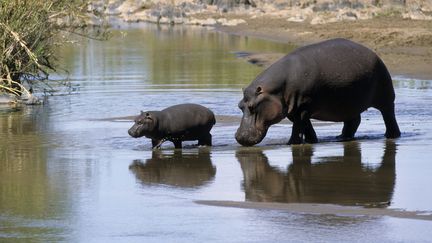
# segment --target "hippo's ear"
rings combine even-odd
[[[261,86],[258,86],[256,89],[256,94],[258,95],[264,92],[263,91],[263,90]]]

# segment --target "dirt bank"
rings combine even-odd
[[[420,0],[383,0],[377,1],[357,0],[353,1],[305,0],[282,1],[274,0],[257,0],[249,1],[230,0],[218,1],[178,0],[174,1],[160,0],[139,1],[127,0],[119,0],[107,1],[94,0],[90,9],[101,11],[127,22],[137,22],[142,21],[160,24],[182,24],[191,25],[214,26],[219,30],[233,34],[252,36],[299,45],[303,45],[314,42],[337,37],[347,38],[361,43],[376,51],[382,58],[389,68],[393,76],[403,76],[422,79],[432,80],[432,5],[430,1]],[[246,57],[265,67],[286,53],[260,53],[253,56]]]
[[[225,207],[252,209],[256,209],[263,210],[263,209],[285,211],[299,213],[341,215],[354,216],[387,216],[399,218],[426,220],[431,221],[432,219],[430,212],[416,211],[406,211],[394,209],[380,208],[355,207],[349,206],[344,206],[329,204],[294,203],[285,203],[263,202],[252,202],[248,201],[244,202],[230,201],[211,201],[199,200],[194,202],[203,205]]]
[[[301,23],[290,22],[280,18],[251,18],[248,16],[228,16],[231,18],[238,18],[245,19],[247,23],[235,26],[221,26],[216,29],[233,34],[251,36],[299,45],[303,45],[331,38],[341,37],[353,40],[361,43],[376,51],[381,57],[389,68],[393,76],[404,76],[412,78],[428,79],[432,79],[432,21],[418,20],[410,20],[392,17],[383,17],[366,20],[348,21],[313,25],[305,22]],[[265,66],[280,58],[284,54],[280,53],[262,53],[246,57]]]

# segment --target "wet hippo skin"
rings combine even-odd
[[[182,141],[189,141],[198,140],[198,145],[212,146],[212,138],[210,131],[215,123],[215,116],[211,110],[203,106],[196,104],[182,104],[169,107],[161,111],[151,111],[141,112],[141,114],[134,119],[135,123],[128,131],[129,135],[135,138],[144,136],[152,140],[152,148],[160,148],[163,142],[170,141],[175,144],[175,148],[182,148]]]
[[[243,90],[243,98],[238,104],[243,113],[243,118],[235,136],[237,141],[244,146],[251,146],[261,142],[270,126],[279,122],[286,117],[293,122],[292,131],[288,144],[314,143],[318,140],[310,119],[339,122],[344,122],[342,133],[338,138],[342,140],[349,140],[353,139],[361,120],[360,114],[371,107],[378,109],[382,114],[386,128],[385,137],[390,138],[396,138],[400,136],[400,131],[394,113],[394,106],[395,94],[390,74],[381,59],[371,50],[361,45],[345,39],[334,39],[299,48],[276,62],[260,74]]]

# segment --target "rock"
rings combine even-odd
[[[232,26],[244,23],[244,20],[227,20],[223,17],[227,11],[239,16],[246,15],[252,19],[260,17],[270,17],[283,18],[290,22],[304,22],[309,19],[311,24],[322,24],[339,21],[352,21],[362,19],[370,19],[378,15],[386,16],[393,13],[397,13],[407,19],[426,20],[432,20],[432,0],[288,0],[176,0],[93,0],[87,9],[90,13],[96,11],[112,15],[116,15],[127,21],[145,21],[159,23],[182,24],[197,24],[205,26],[218,24],[225,26]],[[202,14],[205,16],[223,15],[218,20],[210,18],[205,20],[199,19],[190,19],[192,14]]]
[[[216,25],[217,23],[217,21],[213,18],[208,18],[204,20],[202,20],[200,21],[200,25],[205,26],[209,26]]]
[[[126,0],[119,6],[118,6],[117,10],[121,13],[126,13],[130,14],[141,11],[144,9],[148,9],[152,7],[153,5],[151,2],[147,1],[128,0]]]
[[[256,7],[255,2],[256,1],[246,0],[200,0],[200,2],[209,5],[213,5],[217,6],[218,10],[222,12],[223,13],[234,10],[236,8],[248,6]],[[282,0],[272,0],[275,1],[284,1]]]
[[[352,21],[357,20],[357,16],[354,12],[350,11],[340,11],[337,16],[337,20],[344,21],[349,20],[347,21]]]
[[[170,24],[171,22],[171,20],[169,18],[165,17],[161,17],[158,22],[160,24]]]
[[[317,16],[313,18],[310,22],[311,25],[324,24],[327,22],[320,16]]]
[[[233,19],[228,21],[224,24],[222,25],[227,26],[235,26],[241,24],[245,24],[246,22],[245,20],[241,19]]]
[[[301,15],[295,15],[297,16],[292,16],[287,19],[287,21],[292,22],[303,22],[307,19],[303,16]]]
[[[200,25],[200,21],[198,19],[194,18],[189,18],[188,20],[184,21],[185,24],[192,25]]]
[[[13,95],[4,93],[0,93],[0,104],[9,104],[16,103],[16,97]]]
[[[229,21],[225,18],[220,18],[216,20],[217,24],[224,25]]]
[[[407,12],[402,14],[402,16],[404,19],[421,20],[432,20],[432,16],[428,16],[423,13],[424,12],[419,11],[416,11],[412,12]]]

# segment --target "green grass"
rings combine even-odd
[[[55,56],[53,56],[55,46],[62,41],[58,39],[60,32],[76,33],[82,35],[89,36],[87,21],[90,15],[86,12],[87,6],[87,0],[0,0],[0,92],[5,92],[14,94],[18,96],[22,94],[31,92],[31,87],[48,79],[48,73],[55,70]],[[106,31],[99,31],[99,36],[106,34]]]

